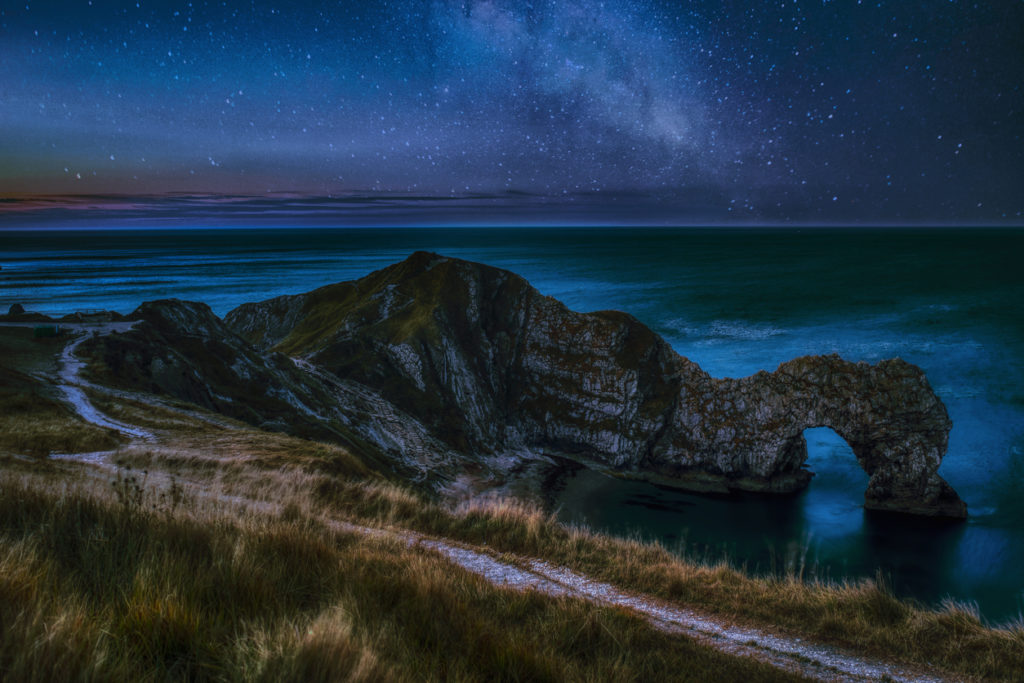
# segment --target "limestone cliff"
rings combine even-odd
[[[128,332],[91,338],[82,343],[80,352],[88,358],[87,374],[91,380],[110,386],[171,396],[272,431],[284,431],[298,436],[341,443],[367,461],[415,480],[435,471],[441,476],[454,470],[454,455],[411,415],[404,414],[372,390],[319,371],[282,354],[258,350],[229,329],[205,304],[172,299],[145,303],[128,317],[139,322]]]
[[[415,417],[452,451],[478,461],[494,456],[526,457],[545,452],[569,455],[591,466],[689,488],[792,491],[806,484],[811,475],[801,467],[807,457],[804,428],[829,425],[847,441],[871,478],[864,503],[871,508],[957,517],[967,514],[963,502],[937,474],[952,423],[921,370],[900,360],[853,364],[834,356],[801,358],[744,379],[713,379],[631,316],[620,312],[576,313],[538,292],[516,274],[420,251],[404,261],[354,282],[329,286],[307,294],[245,305],[227,315],[226,323],[260,349],[273,349],[375,390],[403,412]]]
[[[691,489],[793,491],[807,484],[805,428],[828,425],[847,440],[870,479],[864,503],[871,508],[956,517],[966,515],[965,505],[937,473],[952,422],[919,368],[899,360],[857,365],[833,356],[800,358],[743,379],[714,379],[631,316],[620,312],[575,313],[510,272],[420,251],[404,261],[355,281],[328,286],[309,293],[240,306],[220,321],[205,305],[173,301],[146,303],[131,317],[143,320],[130,332],[89,341],[98,380],[176,396],[255,424],[338,441],[378,454],[398,469],[438,489],[470,470],[479,479],[497,476],[511,464],[550,455],[568,456],[597,469]]]

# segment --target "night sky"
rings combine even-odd
[[[319,5],[290,2],[15,2],[0,0],[0,195],[201,193],[255,195],[286,192],[304,195],[543,196],[599,205],[626,196],[630,205],[693,220],[1020,224],[1024,218],[1024,2],[810,0],[771,2],[633,0],[336,2]]]

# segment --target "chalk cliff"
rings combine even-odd
[[[294,431],[293,423],[316,435],[336,436],[377,449],[400,467],[437,486],[470,469],[485,478],[499,463],[557,454],[609,472],[697,490],[794,491],[807,484],[805,428],[830,426],[848,442],[870,478],[864,504],[870,508],[953,517],[965,517],[965,504],[937,473],[952,423],[921,370],[901,360],[854,364],[833,356],[799,358],[743,379],[713,379],[636,319],[621,312],[577,313],[538,292],[515,273],[420,251],[404,261],[355,281],[239,307],[220,320],[207,309],[179,301],[144,305],[135,315],[146,321],[119,340],[94,342],[98,345],[130,342],[135,354],[106,352],[106,365],[122,364],[112,375],[258,423],[269,422]],[[205,342],[185,342],[199,334]]]

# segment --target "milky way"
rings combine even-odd
[[[1024,92],[1024,2],[809,2],[449,1],[348,2],[314,5],[280,2],[76,2],[3,4],[0,28],[0,194],[294,192],[307,194],[406,193],[442,196],[506,192],[573,197],[634,193],[724,220],[1021,223],[1024,208]]]

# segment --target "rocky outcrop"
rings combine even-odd
[[[919,368],[899,360],[852,364],[834,356],[801,358],[744,379],[714,379],[670,348],[668,344],[631,316],[617,312],[577,313],[538,292],[513,273],[420,251],[405,261],[353,282],[333,285],[302,295],[245,305],[227,315],[226,323],[257,349],[278,351],[327,376],[358,385],[414,419],[464,467],[557,452],[603,470],[692,489],[790,491],[803,487],[812,475],[802,468],[807,456],[804,428],[828,425],[847,440],[870,479],[864,505],[870,508],[955,517],[966,515],[965,505],[937,473],[952,422]]]
[[[355,383],[339,379],[279,353],[258,350],[227,327],[205,304],[172,299],[145,303],[128,317],[139,322],[129,331],[90,338],[81,344],[79,353],[88,359],[86,374],[90,380],[113,387],[170,396],[265,429],[342,444],[372,466],[390,470],[414,481],[426,479],[425,473],[454,471],[454,455],[411,415],[404,414],[374,392]]]
[[[52,318],[44,314],[30,311],[26,311],[23,305],[19,303],[14,303],[9,308],[7,313],[0,313],[0,322],[5,322],[9,323],[18,322],[41,322],[39,323],[53,322]]]
[[[965,505],[937,473],[952,422],[920,369],[899,360],[854,364],[833,356],[799,358],[743,379],[714,379],[634,318],[622,312],[577,313],[538,292],[514,273],[421,251],[402,262],[354,281],[240,307],[221,320],[204,304],[169,300],[146,303],[129,317],[139,322],[126,332],[91,338],[79,347],[90,359],[91,380],[127,388],[170,395],[261,427],[344,444],[366,459],[440,491],[462,475],[490,482],[521,463],[559,454],[608,472],[696,490],[794,491],[807,484],[805,428],[828,425],[847,441],[870,478],[864,504],[869,508],[954,517],[966,515]]]

